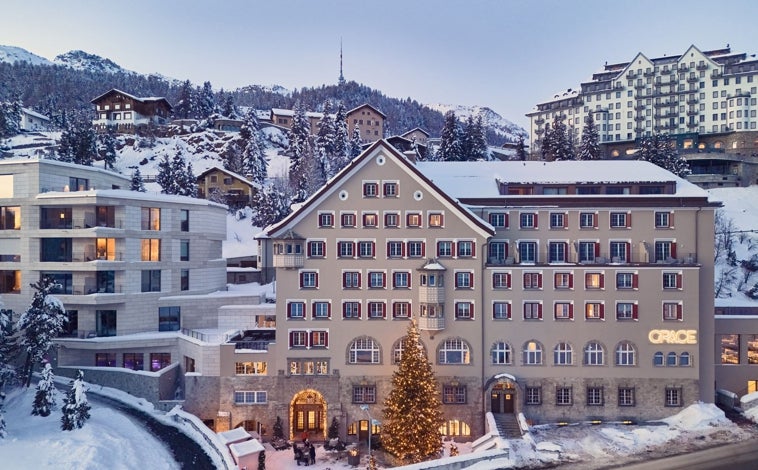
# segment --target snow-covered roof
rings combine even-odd
[[[48,117],[28,108],[22,108],[22,113],[47,121],[51,120]]]
[[[219,439],[223,444],[227,445],[232,443],[236,443],[249,440],[253,437],[243,428],[239,427],[227,431],[216,433]]]
[[[198,175],[197,177],[200,178],[213,171],[219,171],[239,180],[244,183],[248,184],[252,187],[260,188],[260,184],[254,182],[249,180],[248,178],[244,176],[226,169],[221,166],[217,165],[213,165]]]
[[[294,116],[294,110],[288,109],[276,108],[272,108],[271,111],[272,114],[282,116]],[[311,118],[316,118],[321,119],[325,114],[318,112],[311,112],[309,111],[304,113],[306,117]]]
[[[118,93],[139,102],[149,102],[164,101],[171,109],[171,105],[167,102],[169,101],[164,97],[139,97],[115,88],[113,88],[91,100],[91,103],[95,103],[106,96],[113,93]]]
[[[525,184],[568,184],[585,183],[589,184],[616,183],[651,183],[676,182],[676,193],[672,195],[657,195],[661,197],[707,197],[708,193],[701,188],[649,162],[634,160],[601,160],[599,161],[494,161],[472,162],[418,162],[417,166],[423,174],[452,197],[461,198],[477,198],[500,197],[498,182]],[[619,197],[630,197],[628,194]]]
[[[208,200],[178,195],[172,195],[153,192],[143,192],[127,190],[99,189],[92,189],[87,191],[73,191],[69,192],[61,191],[53,191],[37,194],[36,199],[56,199],[71,198],[98,197],[111,197],[121,199],[162,202],[171,202],[192,205],[213,206],[226,209],[225,205]]]
[[[229,445],[230,450],[231,454],[235,457],[240,457],[260,452],[265,450],[262,444],[256,439],[252,439],[247,441],[246,441]]]
[[[384,118],[386,118],[386,115],[375,107],[367,103],[360,105],[348,111],[347,111],[346,115],[349,115],[354,112],[359,110],[364,107],[368,107],[370,108],[379,114]]]

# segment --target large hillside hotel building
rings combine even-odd
[[[705,186],[744,186],[758,183],[758,167],[750,156],[758,153],[758,119],[756,115],[758,94],[758,59],[745,53],[732,52],[730,48],[702,51],[693,45],[683,53],[654,58],[639,53],[630,61],[605,65],[576,89],[568,89],[537,105],[527,116],[530,120],[530,137],[533,152],[539,153],[546,128],[558,116],[562,118],[577,145],[581,140],[585,120],[592,113],[598,129],[601,146],[605,158],[623,157],[633,151],[641,138],[657,133],[670,135],[690,163],[694,174],[689,180]]]

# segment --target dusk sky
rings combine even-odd
[[[334,84],[338,79],[340,39],[343,45],[345,78],[370,86],[391,97],[416,99],[420,102],[488,106],[506,118],[526,127],[524,114],[559,91],[578,86],[606,63],[630,61],[638,51],[650,57],[682,54],[691,43],[706,51],[731,45],[733,52],[758,53],[758,31],[754,25],[758,12],[758,2],[751,0],[720,1],[688,0],[572,0],[471,0],[467,1],[393,0],[368,1],[352,0],[243,0],[213,1],[173,0],[117,2],[90,0],[3,0],[0,10],[0,44],[17,46],[51,60],[58,54],[77,49],[109,58],[124,68],[143,73],[157,73],[199,84],[209,80],[215,88],[232,89],[249,84],[280,85],[288,89]]]

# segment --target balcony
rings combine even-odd
[[[422,317],[424,316],[418,318],[418,326],[419,330],[435,331],[444,330],[445,328],[445,321],[444,317]]]
[[[535,130],[535,134],[540,135],[542,135],[544,133],[544,129],[540,128],[540,129]]]
[[[613,86],[613,90],[623,90],[624,86],[619,82],[618,82]]]
[[[280,254],[276,255],[273,255],[273,268],[301,268],[304,266],[304,262],[305,256],[302,254]]]
[[[629,72],[626,76],[627,79],[634,79],[636,76],[637,75],[633,72]]]
[[[689,116],[693,116],[698,114],[699,113],[698,110],[693,110],[691,109],[687,111],[687,115]]]
[[[645,83],[638,83],[634,85],[635,90],[636,89],[643,89],[647,86],[646,85]]]
[[[437,304],[441,304],[445,302],[445,291],[444,287],[440,286],[421,286],[419,289],[419,303]]]
[[[644,110],[646,106],[647,105],[642,104],[638,104],[633,108],[637,111]]]
[[[719,78],[722,76],[719,70],[714,70],[710,76],[710,78],[715,79]]]
[[[686,103],[689,105],[694,105],[698,103],[698,99],[696,98],[691,98],[686,101]]]
[[[651,71],[645,71],[643,74],[644,77],[651,77],[655,74],[654,73],[651,69]]]
[[[687,82],[691,83],[695,83],[699,81],[699,77],[692,75],[687,78]]]
[[[696,67],[697,70],[700,71],[707,70],[709,66],[708,65],[707,63],[701,63],[703,64],[698,64]]]
[[[695,122],[689,122],[687,125],[688,128],[691,129],[698,127],[699,123]]]
[[[540,125],[541,125],[546,121],[543,118],[539,118],[535,120],[535,124],[539,126]]]
[[[638,127],[634,129],[635,133],[640,134],[642,134],[645,130],[645,129],[641,127]]]
[[[640,122],[645,120],[645,116],[643,115],[638,115],[636,116],[635,116],[634,120]]]

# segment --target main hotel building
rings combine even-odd
[[[292,403],[288,411],[292,428],[321,432],[334,415],[349,424],[362,419],[361,405],[375,405],[377,416],[391,388],[391,376],[403,351],[403,340],[409,321],[417,321],[423,346],[439,380],[447,434],[484,434],[484,413],[521,413],[534,422],[660,418],[675,413],[689,403],[714,400],[713,241],[715,204],[704,190],[654,165],[641,161],[487,162],[413,162],[381,140],[357,158],[286,219],[271,228],[259,239],[261,263],[274,265],[277,286],[276,339],[277,399]]]

